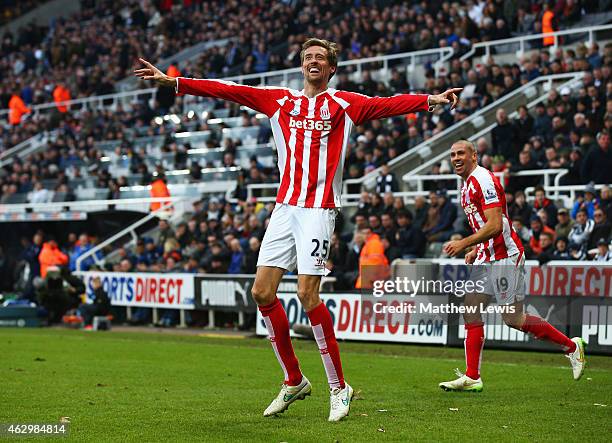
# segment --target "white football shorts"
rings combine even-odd
[[[307,208],[277,203],[272,213],[270,221],[265,233],[258,257],[257,266],[265,266],[278,267],[293,272],[297,267],[297,273],[305,275],[327,275],[326,264],[330,251],[331,239],[335,226],[335,221],[338,210],[326,208]]]
[[[479,265],[473,265],[470,274],[470,280],[474,282],[481,281],[480,287],[484,288],[482,291],[478,290],[475,292],[489,295],[495,295],[497,304],[502,305],[506,305],[524,301],[526,291],[525,270],[524,266],[525,262],[524,253],[520,252],[508,258],[483,263]]]

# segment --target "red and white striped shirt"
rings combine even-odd
[[[181,78],[177,79],[177,92],[187,94],[219,98],[239,103],[264,114],[269,117],[278,155],[278,164],[281,180],[276,201],[295,206],[321,208],[337,208],[341,206],[342,175],[351,130],[354,125],[361,125],[365,121],[428,110],[428,95],[399,95],[392,97],[373,97],[329,88],[312,98],[307,97],[303,92],[286,88],[245,86],[225,81]]]
[[[477,245],[477,256],[474,264],[499,260],[509,257],[524,251],[523,246],[518,235],[514,229],[508,215],[504,191],[499,180],[492,172],[481,166],[477,166],[464,183],[461,192],[461,203],[470,225],[475,234],[487,221],[484,210],[495,207],[502,207],[502,232],[495,237]]]

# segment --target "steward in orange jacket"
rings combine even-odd
[[[546,34],[555,32],[554,25],[554,13],[549,6],[545,5],[545,10],[542,16],[542,33]],[[550,46],[554,45],[554,38],[551,34],[550,36],[543,36],[543,46]]]
[[[31,112],[30,108],[28,108],[23,100],[17,92],[14,92],[9,102],[9,123],[12,125],[19,125],[21,121],[23,115]]]
[[[69,260],[68,256],[61,251],[58,246],[56,240],[51,240],[44,243],[41,251],[38,258],[39,258],[41,278],[45,278],[47,273],[47,269],[51,266],[65,266],[68,264]]]
[[[374,280],[384,280],[388,278],[390,272],[388,259],[385,255],[384,247],[379,235],[371,232],[368,227],[365,243],[360,253],[359,264],[359,275],[355,287],[359,289],[362,288],[372,288]]]
[[[53,92],[53,96],[55,104],[60,113],[65,113],[69,110],[67,105],[61,105],[58,103],[71,100],[71,96],[70,92],[62,83],[58,83]]]
[[[166,184],[165,177],[163,173],[162,173],[153,179],[153,181],[151,184],[151,189],[150,194],[152,198],[159,198],[170,197],[169,189]],[[156,202],[152,202],[150,206],[151,212],[155,211],[161,208],[165,203]]]

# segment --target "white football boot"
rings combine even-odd
[[[456,380],[445,382],[440,383],[439,386],[442,389],[446,391],[462,391],[481,392],[483,389],[483,383],[480,377],[476,380],[475,380],[462,373],[459,369],[455,369],[455,372],[458,377]]]
[[[576,350],[570,354],[566,354],[566,356],[570,361],[573,373],[574,380],[579,380],[583,374],[586,365],[585,350],[585,344],[581,337],[575,337],[571,339],[576,345]]]
[[[290,386],[283,384],[278,395],[270,404],[266,409],[263,414],[266,417],[276,415],[282,413],[287,410],[290,404],[297,400],[302,400],[311,395],[311,384],[307,378],[304,375],[301,382],[298,386]]]
[[[332,389],[330,392],[330,413],[328,421],[333,422],[339,421],[346,416],[348,416],[350,408],[350,404],[354,394],[353,388],[345,382],[345,387]]]

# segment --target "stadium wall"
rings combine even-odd
[[[457,312],[440,311],[439,306],[461,306],[461,298],[452,293],[420,295],[392,295],[377,299],[367,292],[323,292],[321,296],[331,313],[338,338],[349,340],[433,344],[463,347],[464,331],[462,316]],[[590,352],[612,354],[612,265],[570,262],[541,267],[535,262],[527,262],[526,269],[527,294],[525,305],[527,312],[544,318],[569,336],[580,336],[588,343]],[[99,276],[114,306],[230,312],[245,314],[257,313],[256,330],[257,335],[267,335],[266,329],[251,297],[250,291],[254,279],[251,275],[168,274],[84,272],[79,274],[85,279],[88,297],[91,293],[90,281],[95,275]],[[487,346],[494,348],[515,348],[554,351],[555,347],[508,327],[503,322],[499,312],[485,313]],[[295,276],[288,276],[281,284],[278,296],[286,309],[291,327],[308,326],[308,318],[296,296],[297,281]],[[458,260],[436,260],[433,275],[445,281],[462,278],[467,274],[467,267]],[[382,312],[374,305],[382,301],[383,305],[412,306],[413,312]]]

